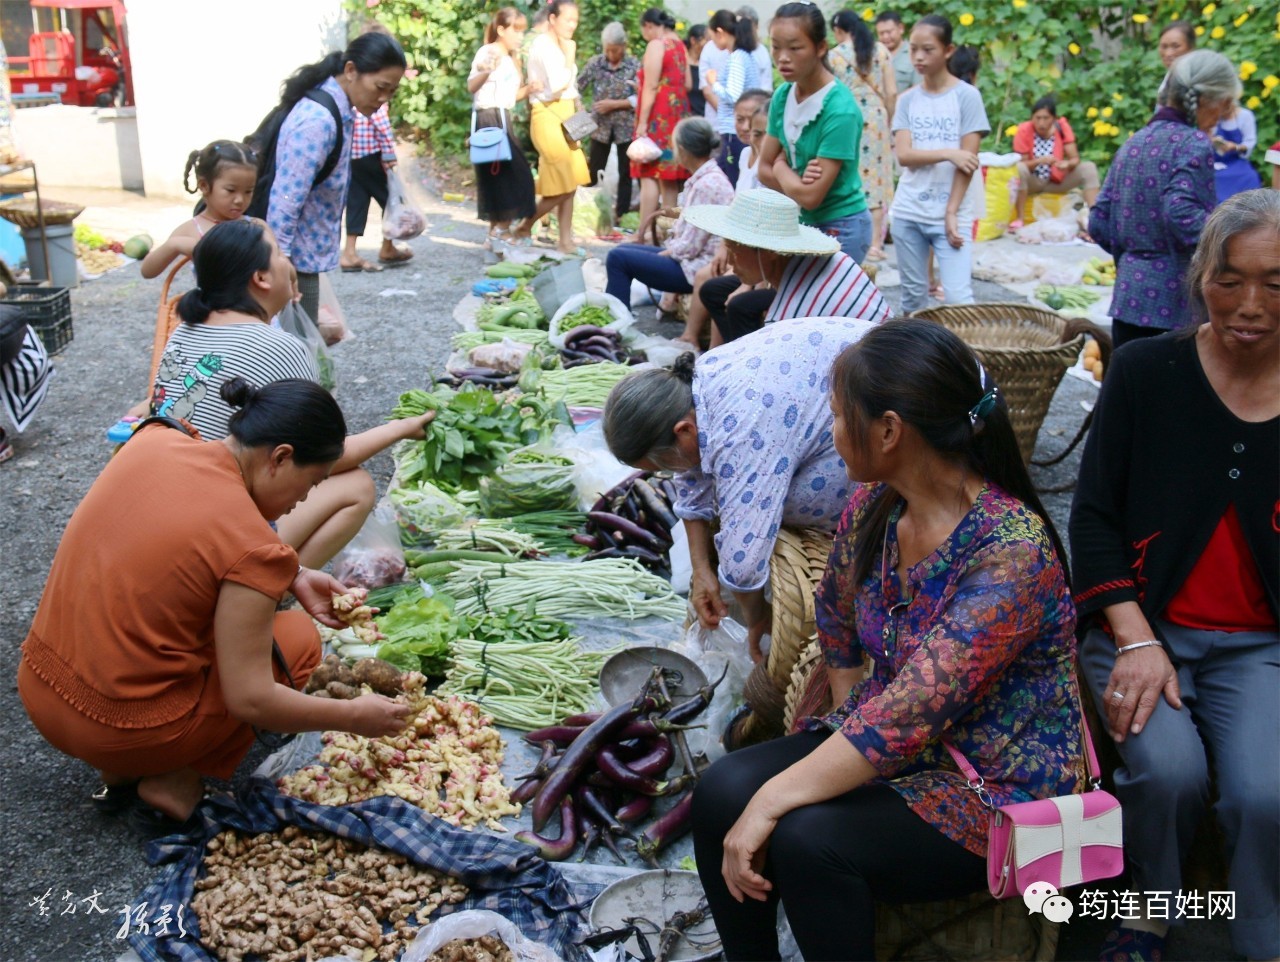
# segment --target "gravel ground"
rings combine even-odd
[[[0,908],[7,923],[0,934],[0,957],[14,960],[107,962],[118,957],[126,945],[116,938],[122,911],[152,875],[126,822],[96,814],[87,797],[97,785],[92,770],[50,748],[29,723],[14,684],[20,645],[31,622],[62,528],[111,452],[102,432],[145,392],[159,284],[142,280],[132,264],[73,291],[75,340],[57,362],[57,376],[35,424],[16,442],[17,458],[0,468],[0,532],[6,575],[0,596],[13,615],[0,631],[0,715],[8,725],[10,746],[0,760],[3,824],[11,868],[0,881]],[[411,243],[417,257],[406,267],[377,274],[339,274],[335,283],[356,339],[335,349],[339,397],[353,432],[377,424],[402,390],[423,385],[448,352],[453,309],[476,278],[484,232],[470,205],[445,204],[422,194],[431,225],[427,235]],[[1096,395],[1092,386],[1065,377],[1040,437],[1038,456],[1056,452],[1073,436],[1085,415],[1079,403]],[[1204,931],[1174,944],[1168,959],[1229,959],[1221,927],[1200,926]],[[1099,928],[1078,923],[1065,927],[1059,959],[1095,958]],[[1069,485],[1078,467],[1078,453],[1051,470],[1034,469],[1037,482],[1048,487]],[[1064,534],[1070,493],[1045,495],[1047,508]],[[995,285],[974,282],[979,301],[1022,299]],[[392,467],[385,453],[372,461],[372,471],[384,489]],[[388,290],[414,290],[415,295],[378,296]],[[102,915],[83,902],[96,894]],[[46,915],[35,900],[48,891]],[[896,308],[897,288],[885,292]],[[241,771],[251,770],[260,752]]]

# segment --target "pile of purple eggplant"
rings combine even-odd
[[[448,371],[445,375],[436,378],[435,384],[442,384],[455,389],[461,388],[465,382],[482,386],[498,391],[514,388],[518,384],[519,372],[506,372],[491,368],[476,367]]]
[[[560,725],[528,733],[525,739],[543,749],[542,758],[512,794],[512,801],[530,803],[533,829],[516,833],[515,838],[536,848],[546,860],[566,861],[583,842],[582,861],[598,842],[610,850],[622,865],[628,863],[618,843],[626,839],[640,858],[657,868],[657,853],[687,833],[691,827],[692,791],[698,775],[683,734],[707,707],[721,679],[703,686],[688,700],[671,704],[661,669],[656,667],[634,701],[604,711],[569,716]],[[541,834],[558,810],[560,823],[558,836]],[[662,814],[650,819],[660,799],[677,799]],[[669,779],[665,774],[679,756],[684,771]],[[648,818],[648,824],[637,836],[636,829]]]
[[[672,509],[675,499],[675,488],[671,479],[641,471],[634,473],[598,499],[588,513],[584,536],[574,537],[577,542],[593,549],[586,559],[631,557],[657,573],[670,576],[670,562],[668,552],[673,543],[672,529],[679,523]]]
[[[638,363],[644,359],[643,354],[632,354],[623,346],[621,335],[615,331],[594,325],[584,324],[571,329],[564,335],[564,346],[560,349],[563,367],[568,368],[580,365],[608,361],[621,364]]]

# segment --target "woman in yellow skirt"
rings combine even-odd
[[[579,10],[571,0],[553,0],[548,9],[548,29],[533,42],[528,55],[527,74],[529,82],[539,81],[541,89],[531,95],[530,133],[538,158],[538,204],[534,215],[521,223],[514,232],[517,239],[529,237],[536,221],[555,211],[559,226],[559,250],[566,254],[582,253],[573,236],[573,207],[576,188],[591,182],[586,157],[577,144],[570,145],[561,124],[578,110],[576,46],[572,38],[579,21]]]

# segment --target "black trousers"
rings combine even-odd
[[[632,194],[632,181],[630,173],[630,162],[626,152],[631,142],[604,143],[592,139],[590,143],[588,162],[592,186],[597,185],[601,174],[606,167],[611,149],[616,148],[617,153],[618,175],[617,194],[615,208],[615,221],[631,210]]]
[[[380,208],[385,209],[388,198],[387,178],[380,154],[375,153],[352,160],[350,184],[346,208],[346,233],[351,236],[362,236],[367,226],[370,199],[376,200]]]
[[[777,293],[771,289],[755,289],[744,292],[729,300],[730,295],[741,285],[741,280],[732,274],[706,280],[699,292],[700,300],[710,315],[724,342],[732,341],[763,327],[763,319]]]
[[[696,864],[728,960],[778,960],[777,903],[781,899],[802,955],[809,960],[874,960],[874,901],[901,903],[952,899],[986,888],[986,861],[953,842],[913,812],[898,793],[883,783],[871,783],[831,800],[792,811],[779,820],[770,839],[762,874],[774,884],[767,902],[746,898],[741,904],[730,895],[721,874],[722,841],[754,794],[766,781],[811,753],[830,735],[825,732],[805,732],[736,751],[717,761],[703,776],[694,794],[693,823]]]
[[[1112,317],[1112,330],[1113,348],[1117,348],[1128,341],[1157,336],[1166,333],[1167,329],[1132,324]]]

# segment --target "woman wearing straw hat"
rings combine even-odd
[[[700,293],[714,323],[711,346],[737,339],[766,324],[794,317],[840,316],[879,322],[887,319],[890,310],[877,288],[855,260],[841,251],[838,239],[800,223],[800,208],[793,200],[773,190],[760,189],[743,192],[728,206],[702,206],[685,208],[683,216],[688,223],[724,240],[734,273],[705,282]],[[740,285],[749,288],[734,295]]]
[[[761,659],[760,639],[770,626],[771,613],[763,593],[776,536],[783,525],[832,529],[851,494],[844,464],[834,448],[828,372],[839,353],[873,327],[866,321],[830,317],[788,320],[695,358],[692,353],[683,354],[670,369],[652,369],[627,376],[610,393],[604,413],[604,434],[613,456],[639,469],[677,471],[675,514],[685,522],[693,570],[690,598],[704,627],[715,627],[727,611],[721,595],[721,582],[732,590],[745,610],[752,659]]]

